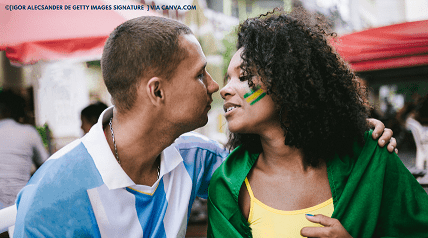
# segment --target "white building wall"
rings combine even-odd
[[[405,3],[405,7],[406,21],[415,21],[424,20],[428,19],[428,0],[406,0]]]
[[[54,149],[59,149],[73,140],[78,138],[83,135],[81,128],[80,114],[81,110],[89,104],[89,96],[87,84],[88,83],[86,62],[75,62],[64,60],[60,61],[40,62],[32,66],[31,73],[34,89],[34,99],[36,122],[37,127],[47,123],[52,133]]]
[[[352,7],[358,7],[358,12],[360,16],[361,21],[360,25],[362,29],[368,28],[379,27],[394,24],[401,23],[406,21],[405,4],[405,0],[352,0],[353,3]],[[352,21],[357,23],[358,21],[355,16]],[[358,23],[354,25],[359,25]]]
[[[350,23],[352,26],[354,31],[358,31],[370,28],[379,27],[411,21],[426,20],[428,19],[428,0],[349,0],[350,16]]]

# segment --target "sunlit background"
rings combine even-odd
[[[87,28],[102,26],[106,29],[100,39],[106,39],[110,31],[122,21],[147,13],[147,11],[131,10],[126,11],[74,10],[63,16],[56,11],[5,11],[8,2],[3,1],[1,12],[1,25],[4,26],[0,33],[9,39],[1,41],[0,67],[0,88],[5,89],[12,89],[24,95],[28,101],[27,122],[39,126],[48,125],[52,135],[50,142],[53,151],[57,150],[69,142],[81,136],[80,121],[80,110],[90,103],[100,100],[110,105],[110,97],[103,84],[100,68],[101,44],[95,45],[89,50],[86,44],[79,43],[82,37],[93,38]],[[200,41],[208,60],[208,70],[216,81],[222,86],[223,77],[228,63],[235,50],[236,37],[235,32],[236,26],[246,18],[256,16],[271,10],[276,7],[282,7],[287,10],[300,6],[310,11],[324,14],[331,22],[338,37],[371,29],[409,22],[428,20],[428,0],[287,0],[255,1],[225,0],[221,1],[207,0],[177,0],[173,1],[161,0],[152,1],[108,0],[78,1],[40,1],[36,4],[87,5],[118,5],[141,4],[147,9],[149,5],[160,6],[196,6],[196,10],[157,10],[157,14],[179,20],[190,26]],[[428,43],[425,42],[420,51],[412,54],[422,55],[424,59],[406,64],[386,65],[377,67],[356,68],[365,84],[371,88],[370,100],[380,118],[391,111],[399,111],[407,102],[427,93],[428,80],[427,75],[427,51]],[[224,143],[226,139],[225,132],[226,127],[221,108],[221,98],[215,94],[215,107],[211,110],[209,124],[198,131]],[[357,35],[361,46],[364,51],[364,37],[375,37],[378,42],[388,42],[391,38],[404,37],[411,38],[412,34],[420,34],[426,42],[427,21],[420,25],[423,29],[417,29],[404,36],[393,35],[407,30],[398,26],[380,34]],[[64,36],[60,31],[70,31],[67,26],[70,16],[79,20],[80,26]],[[114,15],[120,20],[105,21]],[[44,14],[44,19],[35,18],[36,14]],[[42,28],[48,29],[49,35],[44,35]],[[28,1],[14,2],[28,5]],[[20,22],[10,19],[21,18]],[[75,49],[69,50],[71,43]],[[387,56],[383,56],[382,60],[388,60]],[[66,47],[63,40],[68,40]],[[94,13],[98,14],[94,20]]]
[[[244,20],[270,11],[276,7],[281,7],[288,11],[296,7],[302,7],[309,11],[320,13],[329,19],[333,29],[338,35],[336,49],[360,78],[360,83],[370,88],[368,97],[372,110],[371,116],[383,121],[386,126],[393,129],[400,151],[400,157],[408,168],[426,169],[426,157],[418,163],[416,157],[417,145],[410,129],[405,127],[405,119],[409,112],[406,108],[416,103],[428,94],[428,0],[261,0],[158,0],[152,1],[110,0],[12,1],[0,0],[0,90],[12,90],[24,96],[27,102],[26,117],[23,122],[37,127],[49,152],[53,153],[68,143],[82,136],[80,113],[82,108],[99,100],[111,106],[110,98],[102,79],[100,61],[103,45],[109,34],[115,27],[128,19],[149,14],[167,17],[181,21],[190,26],[200,42],[208,61],[208,72],[223,87],[223,78],[230,59],[236,50],[236,27]],[[66,11],[6,10],[8,4],[23,5],[42,4],[75,5],[143,5],[145,10],[70,10]],[[197,131],[224,144],[227,140],[226,132],[227,128],[220,95],[216,93],[208,124]],[[192,215],[190,222],[206,221],[206,213],[202,211]],[[195,10],[162,10],[162,6],[190,6]],[[203,202],[195,202],[195,206],[204,207]],[[159,6],[160,10],[151,10]]]

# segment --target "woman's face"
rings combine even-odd
[[[266,89],[260,80],[258,76],[254,76],[252,80],[254,84],[253,88],[249,88],[248,81],[242,81],[239,79],[243,72],[240,68],[242,61],[240,54],[242,53],[242,48],[235,53],[230,62],[227,72],[227,84],[219,91],[224,101],[224,105],[225,117],[228,122],[229,130],[234,133],[245,133],[260,134],[270,126],[277,125],[279,121],[275,112],[275,106],[273,101],[270,96],[266,94]]]

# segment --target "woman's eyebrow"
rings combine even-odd
[[[227,73],[226,73],[223,80],[223,83],[225,83],[230,79],[230,75]]]

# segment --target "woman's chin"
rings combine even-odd
[[[239,129],[239,128],[232,126],[230,126],[230,123],[228,129],[231,133],[242,133]]]
[[[249,129],[241,126],[235,126],[232,124],[228,124],[229,126],[228,128],[231,133],[249,134],[250,134],[252,133],[248,130]]]

